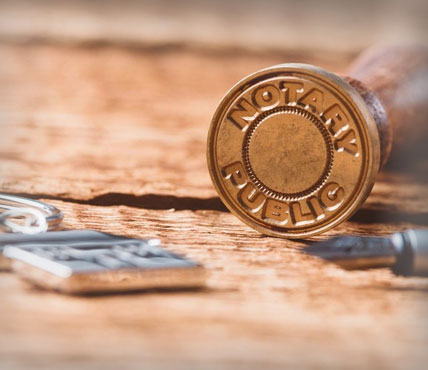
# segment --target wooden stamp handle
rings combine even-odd
[[[390,162],[398,161],[403,162],[403,155],[420,155],[422,148],[426,151],[428,136],[428,49],[420,46],[400,46],[371,50],[359,56],[347,72],[349,77],[345,78],[362,96],[373,116],[376,122],[379,132],[381,147],[381,164],[385,165],[389,157],[394,158]],[[407,162],[413,159],[406,158]]]

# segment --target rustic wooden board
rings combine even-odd
[[[232,84],[250,72],[269,65],[286,61],[310,62],[337,71],[343,70],[353,55],[328,56],[290,53],[260,55],[256,52],[210,51],[186,49],[130,50],[114,47],[71,47],[52,45],[9,45],[0,46],[0,120],[1,190],[28,195],[49,201],[64,211],[66,228],[89,228],[126,235],[161,238],[167,247],[202,262],[209,272],[206,290],[186,292],[159,292],[89,297],[71,297],[38,290],[9,273],[0,273],[1,312],[0,317],[0,368],[126,369],[258,369],[262,368],[323,369],[422,369],[427,361],[428,323],[426,318],[428,279],[396,277],[387,269],[350,272],[301,253],[306,242],[293,242],[263,236],[245,226],[224,208],[211,185],[205,162],[205,140],[210,119],[218,101]],[[366,204],[350,221],[330,232],[327,236],[343,233],[385,235],[406,227],[428,227],[428,190],[422,180],[387,172],[381,176]]]

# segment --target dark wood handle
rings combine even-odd
[[[390,162],[394,163],[415,161],[420,157],[426,156],[428,144],[428,49],[421,46],[402,46],[371,50],[359,56],[348,71],[348,81],[362,96],[375,119],[379,132],[381,144],[381,164],[385,164],[391,155]]]

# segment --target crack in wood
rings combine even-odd
[[[112,206],[126,206],[134,208],[138,208],[156,210],[167,210],[174,209],[178,211],[188,210],[192,211],[203,210],[207,210],[223,212],[229,212],[218,197],[205,198],[189,197],[180,197],[171,195],[151,194],[138,195],[114,192],[110,192],[96,196],[90,199],[77,199],[69,197],[65,197],[43,194],[34,194],[20,193],[15,195],[36,199],[56,200],[60,201],[86,205],[107,207]]]
[[[136,208],[154,210],[168,210],[173,209],[177,211],[194,211],[203,210],[223,212],[229,212],[218,197],[203,198],[191,197],[180,197],[171,195],[151,194],[138,195],[115,192],[110,192],[87,199],[78,199],[74,198],[43,194],[39,194],[17,193],[17,195],[34,199],[56,200],[66,202],[94,206],[110,207],[111,206],[127,206],[132,208]],[[428,226],[428,212],[414,212],[400,211],[395,209],[375,208],[360,209],[349,221],[363,224],[398,223],[411,223],[422,226]]]

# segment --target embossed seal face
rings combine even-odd
[[[369,194],[379,167],[379,138],[375,123],[359,94],[348,84],[335,75],[316,67],[299,64],[284,64],[260,71],[244,79],[234,86],[223,99],[214,115],[209,132],[207,152],[209,170],[214,184],[221,198],[228,208],[248,225],[265,234],[293,238],[306,237],[320,233],[331,228],[350,217]]]

